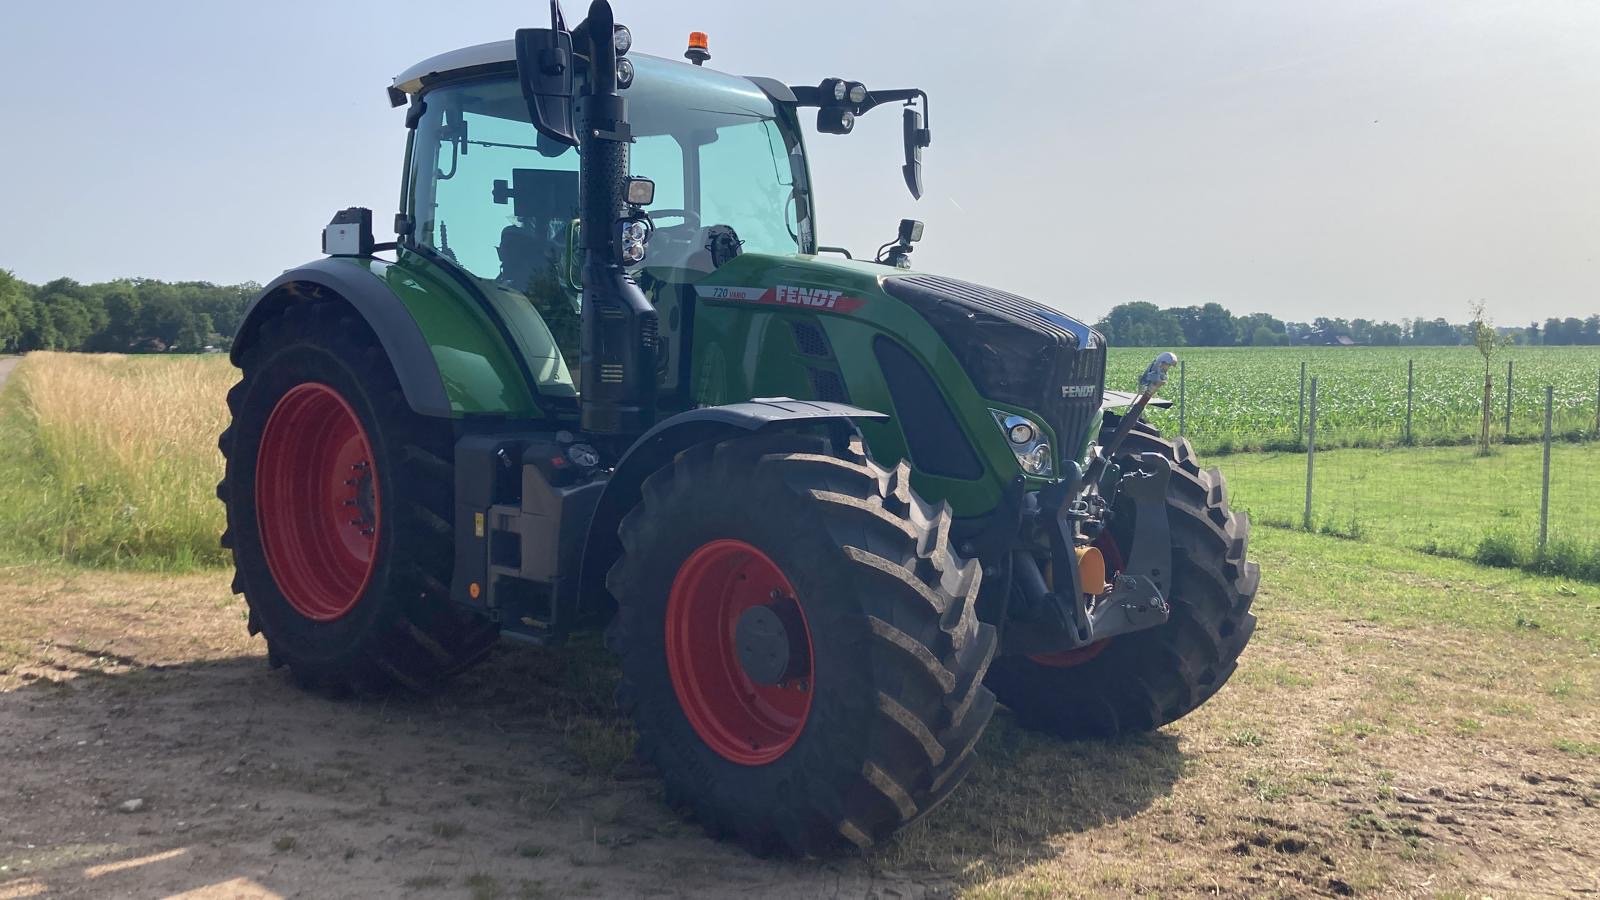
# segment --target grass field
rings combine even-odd
[[[237,375],[225,356],[140,357],[35,352],[21,360],[0,396],[0,552],[20,559],[63,559],[84,564],[155,568],[181,568],[222,563],[224,555],[217,543],[224,521],[214,491],[222,466],[215,440],[227,423],[225,393]]]
[[[1318,376],[1319,446],[1387,446],[1401,441],[1406,410],[1407,360],[1415,360],[1413,439],[1420,444],[1468,443],[1478,435],[1483,373],[1482,359],[1472,347],[1291,348],[1177,348],[1185,366],[1186,434],[1204,452],[1288,448],[1298,445],[1300,362],[1307,361],[1308,377]],[[1514,363],[1512,436],[1516,439],[1533,440],[1543,431],[1544,386],[1555,387],[1555,431],[1563,436],[1595,435],[1597,395],[1600,391],[1600,347],[1520,347],[1503,349],[1493,364],[1495,436],[1503,434],[1505,363]],[[1142,348],[1116,348],[1109,354],[1107,386],[1130,390],[1156,351]],[[1152,413],[1152,421],[1176,434],[1179,419],[1175,410]],[[1179,390],[1176,370],[1163,395],[1176,402]]]
[[[1329,534],[1471,559],[1490,565],[1530,567],[1600,582],[1600,513],[1593,500],[1600,495],[1600,442],[1553,445],[1552,449],[1549,542],[1544,559],[1537,558],[1543,448],[1536,443],[1497,447],[1490,457],[1481,457],[1473,447],[1437,447],[1382,450],[1340,449],[1316,454],[1311,529]],[[1286,527],[1303,526],[1307,461],[1303,453],[1234,454],[1220,460],[1234,506],[1248,510],[1256,523]]]

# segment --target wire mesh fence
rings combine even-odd
[[[1526,424],[1513,405],[1511,427],[1528,427],[1529,434],[1506,441],[1505,408],[1496,408],[1488,453],[1477,443],[1410,447],[1403,440],[1375,444],[1373,423],[1322,414],[1329,405],[1338,410],[1341,383],[1312,377],[1308,383],[1305,429],[1292,449],[1232,454],[1219,461],[1227,475],[1233,503],[1262,524],[1301,529],[1469,559],[1491,565],[1522,567],[1600,582],[1600,517],[1591,501],[1600,494],[1600,442],[1577,440],[1595,434],[1576,427],[1563,435],[1558,426],[1559,397],[1553,386],[1525,386],[1535,401],[1537,427]],[[1405,426],[1402,418],[1385,426],[1389,432]],[[1425,410],[1420,403],[1413,408],[1414,423]]]

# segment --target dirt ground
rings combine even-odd
[[[0,356],[0,387],[3,387],[7,378],[20,360],[20,357],[14,356]]]
[[[943,808],[876,853],[828,860],[765,861],[709,839],[663,806],[655,780],[627,755],[631,734],[608,710],[612,672],[592,647],[547,651],[510,646],[437,698],[334,699],[308,695],[266,665],[261,642],[245,637],[242,605],[220,573],[173,577],[20,566],[0,570],[0,898],[40,896],[880,897],[1132,894],[1548,896],[1600,893],[1600,722],[1595,713],[1595,649],[1546,630],[1482,640],[1464,628],[1386,625],[1307,610],[1264,587],[1262,628],[1233,684],[1210,706],[1155,735],[1112,743],[1060,744],[1023,733],[1002,713],[982,746],[985,762]]]

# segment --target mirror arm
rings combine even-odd
[[[858,115],[862,115],[879,105],[896,102],[910,103],[920,99],[925,123],[929,121],[928,108],[928,96],[925,91],[919,88],[909,88],[877,91],[869,91],[866,101],[858,105],[844,104]],[[819,86],[788,86],[794,97],[793,106],[799,108],[835,105],[831,99],[824,100]]]

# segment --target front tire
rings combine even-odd
[[[498,637],[498,627],[451,602],[453,472],[449,423],[418,416],[407,406],[390,363],[372,331],[341,302],[308,299],[287,306],[261,325],[258,339],[239,357],[242,379],[227,395],[233,421],[218,441],[227,465],[217,493],[228,509],[223,545],[232,550],[236,572],[233,589],[246,597],[251,633],[264,633],[273,666],[287,665],[298,682],[309,687],[371,691],[399,685],[421,692],[484,658]]]
[[[1079,650],[1043,657],[1005,656],[995,661],[986,682],[1025,726],[1069,739],[1102,738],[1153,730],[1180,718],[1210,699],[1231,676],[1256,624],[1250,609],[1259,581],[1259,566],[1246,560],[1249,531],[1248,516],[1229,510],[1225,480],[1218,469],[1200,469],[1187,440],[1168,441],[1142,423],[1129,433],[1123,446],[1124,454],[1156,453],[1166,458],[1171,471],[1167,502],[1174,565],[1169,620],[1160,626],[1119,636]],[[1110,529],[1122,559],[1131,554],[1132,511],[1126,507]]]
[[[715,836],[736,838],[758,854],[782,848],[800,854],[873,844],[946,798],[969,770],[975,745],[993,712],[994,698],[981,682],[997,643],[994,629],[975,618],[980,566],[957,558],[950,550],[948,506],[933,507],[911,494],[907,465],[885,470],[860,454],[836,453],[821,438],[757,435],[691,447],[644,483],[643,500],[621,523],[622,553],[606,582],[620,606],[612,643],[623,659],[620,698],[638,728],[640,754],[661,772],[669,804],[689,811]],[[766,620],[778,660],[767,674],[751,676],[764,664],[740,650],[752,617]]]

